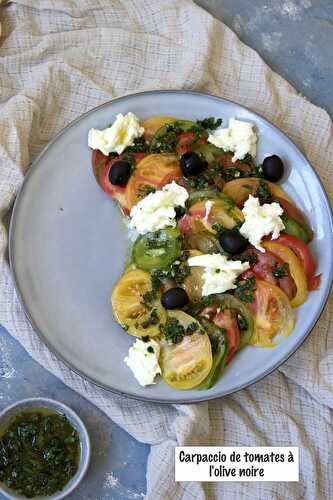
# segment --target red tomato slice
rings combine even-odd
[[[192,217],[188,215],[184,215],[183,217],[178,220],[178,227],[182,234],[188,234],[191,230]]]
[[[228,353],[226,363],[227,364],[231,361],[238,349],[240,342],[240,331],[237,322],[236,318],[233,318],[230,310],[227,309],[222,312],[217,312],[213,320],[213,321],[219,328],[223,328],[226,330],[226,334],[228,342]]]
[[[280,287],[286,294],[291,300],[296,294],[297,289],[293,279],[288,271],[288,276],[279,279],[273,276],[273,268],[277,266],[280,267],[283,265],[283,261],[277,256],[267,250],[265,252],[261,252],[254,248],[252,248],[245,252],[245,254],[252,255],[256,257],[256,262],[251,265],[251,270],[255,273],[256,277],[264,280],[269,283],[273,284]]]
[[[321,281],[321,274],[319,274],[311,277],[308,282],[308,290],[311,291],[316,291],[320,287]]]
[[[216,158],[216,162],[221,163],[219,164],[223,165],[224,169],[232,168],[236,168],[238,169],[245,174],[250,174],[252,169],[250,165],[239,160],[237,160],[234,162],[232,161],[233,155],[233,153],[224,153],[223,155],[219,156]]]
[[[307,279],[308,283],[308,290],[315,290],[319,287],[320,283],[320,276],[314,276],[316,269],[316,262],[309,248],[304,241],[294,236],[289,235],[285,234],[281,234],[277,240],[274,241],[283,244],[292,250],[299,258],[303,264]]]
[[[187,152],[191,152],[199,146],[207,142],[208,134],[204,131],[198,139],[197,136],[194,132],[182,132],[178,138],[178,144],[176,149],[179,154],[183,154]]]
[[[204,308],[200,314],[202,316],[210,320],[217,326],[226,330],[226,334],[228,343],[228,353],[226,363],[227,364],[230,362],[237,351],[239,347],[240,341],[240,331],[237,322],[236,318],[233,317],[232,312],[228,309],[223,310],[225,311],[220,311],[217,306],[209,306]]]
[[[118,201],[123,209],[124,213],[128,213],[128,209],[126,205],[125,187],[117,186],[110,183],[109,177],[109,173],[111,169],[113,164],[120,160],[123,156],[119,156],[110,160],[108,157],[103,154],[98,150],[93,150],[92,157],[92,162],[94,174],[96,179],[98,183],[105,193],[106,193],[114,199]]]

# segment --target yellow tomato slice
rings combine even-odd
[[[262,244],[264,248],[280,258],[282,261],[286,262],[289,266],[290,273],[295,283],[297,290],[295,297],[291,301],[292,307],[298,307],[306,301],[308,295],[307,286],[307,280],[304,268],[300,259],[296,256],[294,252],[286,246],[280,243],[277,243],[273,241],[267,241]]]
[[[147,308],[143,302],[143,295],[151,290],[151,278],[149,273],[138,269],[134,269],[127,272],[122,276],[113,289],[111,300],[113,311],[115,318],[129,334],[137,337],[148,336],[153,337],[160,334],[159,326],[165,322],[167,317],[165,309],[162,307],[159,295],[151,303],[151,308]],[[159,321],[155,324],[148,324],[147,327],[145,321],[149,320],[152,310],[155,310]]]
[[[254,332],[251,338],[250,343],[256,346],[265,347],[274,347],[282,341],[282,337],[288,337],[292,332],[294,327],[295,321],[294,313],[292,309],[291,304],[286,294],[278,287],[272,284],[262,280],[256,280],[256,289],[254,297],[254,302],[247,305],[253,314],[254,320]]]
[[[223,189],[223,193],[227,195],[234,200],[238,207],[242,207],[244,203],[248,198],[250,194],[254,195],[261,181],[267,184],[274,198],[281,198],[286,200],[293,205],[293,202],[290,198],[278,185],[262,179],[256,178],[241,178],[226,183]]]
[[[134,174],[132,174],[126,187],[126,203],[129,210],[152,190],[156,190],[161,189],[164,185],[181,176],[182,174],[177,156],[172,154],[151,154],[141,160],[136,167]]]
[[[167,124],[175,122],[177,118],[169,116],[154,116],[145,120],[142,124],[145,130],[144,135],[144,137],[146,141],[150,141],[157,131],[158,129]]]
[[[194,266],[190,268],[190,274],[184,279],[183,286],[191,302],[198,302],[202,298],[203,276],[204,269],[198,266]],[[203,253],[197,250],[191,249],[188,253],[188,258],[197,256]]]
[[[162,341],[162,346],[160,360],[163,379],[167,384],[176,389],[191,389],[199,385],[207,376],[211,369],[213,360],[210,341],[208,335],[203,330],[200,324],[192,317],[182,311],[168,311],[169,318],[175,318],[186,329],[189,324],[193,323],[197,323],[199,330],[191,335],[186,335],[180,343],[176,344],[169,344],[166,340]]]

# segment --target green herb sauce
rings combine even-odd
[[[0,436],[0,479],[7,487],[28,498],[33,498],[39,496],[49,496],[63,489],[78,470],[80,455],[80,440],[77,432],[64,415],[59,414],[42,409],[38,409],[24,412],[13,418]]]

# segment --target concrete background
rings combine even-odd
[[[272,68],[295,86],[297,90],[316,104],[325,108],[333,116],[333,106],[332,92],[333,86],[333,0],[271,0],[267,1],[253,0],[196,0],[199,4],[225,23],[238,34],[241,40],[256,50]],[[0,409],[19,399],[35,396],[47,396],[65,402],[78,412],[86,423],[91,434],[93,447],[93,460],[85,481],[69,498],[73,500],[133,500],[143,498],[146,487],[145,472],[149,447],[139,443],[107,418],[102,413],[47,372],[31,359],[14,339],[0,326]]]

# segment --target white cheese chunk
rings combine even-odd
[[[132,209],[130,213],[129,229],[134,229],[140,234],[156,231],[165,227],[170,226],[175,227],[176,223],[175,216],[176,216],[175,207],[178,206],[184,207],[185,203],[189,196],[187,190],[173,181],[172,183],[166,185],[160,190],[149,194],[135,205]]]
[[[257,137],[255,132],[253,123],[243,121],[232,118],[229,121],[229,128],[221,128],[217,129],[210,134],[209,133],[208,142],[226,151],[235,152],[232,161],[241,160],[245,158],[246,154],[250,154],[252,157],[256,157],[256,147]]]
[[[212,209],[213,205],[213,201],[209,200],[207,200],[205,204],[205,215],[203,221],[206,223],[208,223],[208,218]]]
[[[224,255],[218,254],[205,254],[193,257],[188,259],[188,264],[190,267],[197,266],[204,268],[203,277],[203,282],[202,295],[205,296],[216,293],[222,293],[228,290],[236,288],[235,281],[238,276],[249,268],[250,266],[248,262],[234,261],[227,259]]]
[[[103,130],[91,128],[88,134],[88,146],[93,149],[99,149],[105,156],[112,152],[120,154],[129,146],[133,145],[135,139],[141,137],[144,132],[144,128],[140,124],[138,117],[130,112],[125,115],[117,114],[116,119],[112,125]]]
[[[282,213],[283,215],[283,210],[279,204],[275,202],[260,206],[258,198],[254,198],[251,194],[245,203],[242,211],[245,217],[245,221],[239,231],[253,246],[262,252],[266,251],[260,244],[263,237],[272,233],[271,239],[276,239],[279,237],[280,233],[285,227],[281,218]]]
[[[151,385],[155,383],[154,380],[156,375],[161,374],[161,370],[159,364],[160,346],[156,341],[150,340],[147,342],[137,339],[134,344],[130,348],[128,354],[124,361],[131,370],[141,386]]]

